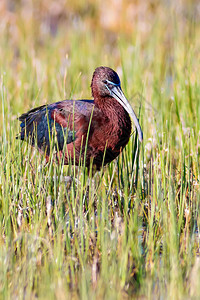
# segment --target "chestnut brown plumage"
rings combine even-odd
[[[131,130],[131,122],[130,115],[133,120],[137,129],[139,140],[142,141],[143,135],[137,118],[127,99],[125,97],[121,89],[120,79],[115,71],[107,67],[98,67],[94,72],[91,84],[92,95],[95,100],[66,100],[35,108],[20,116],[21,125],[20,140],[28,139],[33,146],[37,145],[38,149],[45,154],[48,160],[51,150],[51,139],[57,140],[54,147],[58,160],[64,155],[64,163],[68,164],[71,159],[73,164],[79,165],[81,156],[85,161],[87,168],[90,164],[90,160],[93,159],[93,164],[98,171],[102,167],[116,158],[129,141]]]

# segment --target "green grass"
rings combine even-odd
[[[200,172],[200,39],[200,21],[198,1],[184,1],[178,6],[157,1],[147,5],[134,3],[133,7],[126,0],[114,25],[102,21],[104,14],[103,3],[90,1],[86,8],[82,0],[76,0],[72,5],[58,0],[56,9],[52,2],[38,1],[17,2],[0,10],[0,71],[1,75],[0,90],[0,262],[0,298],[5,299],[122,299],[126,298],[157,299],[198,299],[200,295],[200,240],[199,236],[200,222],[200,192],[199,188]],[[110,66],[119,73],[122,83],[122,89],[140,118],[145,138],[136,157],[135,131],[126,148],[118,158],[89,180],[86,170],[69,166],[58,165],[52,161],[45,166],[44,158],[27,144],[15,139],[19,129],[18,116],[32,107],[68,98],[91,98],[90,83],[94,68],[101,65]],[[72,177],[71,184],[65,182],[66,175]]]

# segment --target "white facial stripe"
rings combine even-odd
[[[121,85],[119,81],[119,84],[114,83],[108,80],[106,80],[105,86],[108,90],[110,93],[110,95],[112,95],[112,91],[108,86],[107,84],[110,84],[114,87],[120,87],[121,89]]]
[[[108,80],[105,81],[108,81],[106,82],[115,86],[119,86],[120,88],[120,85],[121,87],[120,82],[117,84],[112,82]]]
[[[110,93],[111,95],[112,93],[107,84],[105,84],[105,86],[108,90]]]

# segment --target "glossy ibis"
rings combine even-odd
[[[21,131],[19,137],[22,140],[28,139],[32,146],[37,146],[40,152],[44,153],[48,161],[50,154],[52,137],[54,137],[54,151],[56,152],[58,160],[64,155],[64,163],[68,164],[71,160],[73,164],[80,165],[80,157],[85,160],[85,165],[89,167],[91,158],[93,160],[93,164],[97,170],[113,160],[118,156],[129,140],[131,132],[131,117],[134,122],[138,132],[138,137],[141,142],[143,138],[143,134],[137,118],[133,110],[128,101],[122,92],[120,80],[116,72],[110,68],[101,66],[95,69],[91,84],[92,95],[94,100],[65,100],[48,105],[44,105],[33,109],[21,115],[19,119],[21,122]]]

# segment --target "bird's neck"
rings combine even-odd
[[[120,103],[119,104],[115,98],[109,97],[109,98],[98,100],[100,101],[95,101],[95,105],[97,106],[108,121],[107,126],[107,131],[105,131],[109,133],[109,137],[108,147],[118,149],[118,150],[125,147],[125,146],[128,142],[131,132],[131,120],[128,113],[127,112]],[[105,136],[105,141],[106,139],[106,134]]]
[[[104,98],[95,98],[94,100],[95,104],[103,113],[105,115],[110,119],[117,120],[130,120],[129,114],[127,112],[119,102],[118,104],[118,101],[112,97],[106,97]]]

